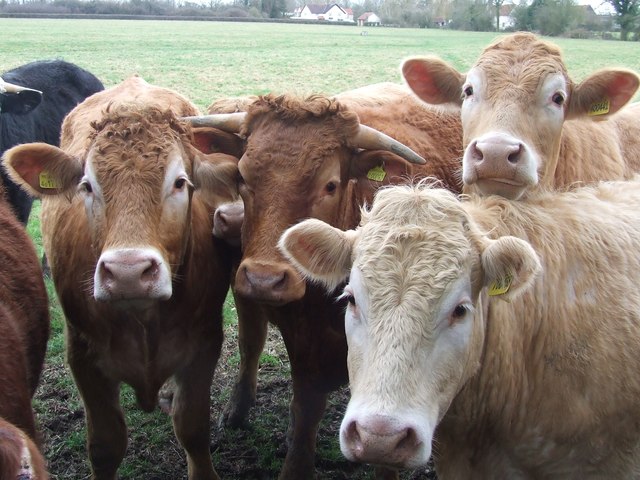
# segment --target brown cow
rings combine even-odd
[[[436,57],[413,58],[405,61],[401,69],[406,81],[420,98],[429,103],[462,105],[461,113],[464,135],[463,179],[466,193],[499,194],[512,199],[520,198],[529,190],[562,188],[575,183],[602,180],[627,179],[640,170],[640,104],[622,108],[636,93],[640,80],[637,74],[624,69],[603,69],[576,84],[570,79],[558,48],[530,33],[518,33],[502,38],[486,48],[466,76]],[[608,119],[599,123],[592,120]]]
[[[349,304],[345,313],[351,398],[341,425],[341,451],[352,460],[414,468],[427,462],[432,452],[439,479],[638,479],[640,474],[640,299],[640,177],[634,181],[605,182],[564,192],[546,192],[518,202],[495,196],[461,201],[448,191],[420,186],[396,186],[379,191],[357,230],[344,232],[314,219],[297,224],[284,234],[280,243],[296,265],[330,290],[349,276],[343,295]]]
[[[19,477],[21,463],[25,463],[25,473],[37,474],[36,479],[48,479],[42,457],[34,443],[37,439],[36,424],[31,404],[31,400],[38,384],[43,366],[49,332],[49,321],[48,298],[36,252],[31,240],[5,200],[3,191],[0,185],[0,373],[0,478],[14,479]]]
[[[4,159],[13,177],[32,193],[42,196],[42,234],[55,285],[67,322],[67,358],[86,409],[89,454],[94,479],[114,479],[128,442],[124,416],[119,404],[119,389],[122,381],[132,386],[142,409],[150,412],[157,404],[158,390],[169,377],[176,381],[172,409],[175,434],[187,453],[189,479],[217,479],[209,451],[209,390],[222,343],[222,305],[229,287],[230,268],[226,246],[211,239],[212,215],[218,201],[234,199],[225,189],[235,177],[238,159],[222,153],[203,154],[195,145],[209,152],[212,138],[203,128],[195,132],[177,117],[199,113],[193,104],[175,92],[148,84],[134,76],[115,87],[92,96],[73,110],[64,122],[60,149],[46,144],[26,144],[9,150]],[[231,147],[238,142],[232,135],[214,132],[214,137],[227,136]]]
[[[239,187],[244,203],[244,221],[242,229],[243,258],[236,275],[234,289],[239,310],[244,316],[239,323],[241,356],[240,377],[225,415],[228,424],[240,424],[255,399],[255,378],[259,354],[264,346],[267,327],[265,318],[280,330],[290,357],[294,392],[290,408],[291,422],[287,437],[289,446],[280,478],[285,479],[313,478],[316,432],[325,408],[328,394],[346,381],[346,345],[343,323],[344,302],[336,302],[321,289],[306,283],[277,250],[278,237],[287,227],[309,217],[320,218],[340,228],[352,228],[359,222],[359,207],[372,199],[373,192],[382,185],[405,181],[409,177],[432,175],[441,179],[446,186],[456,191],[460,189],[457,174],[461,152],[461,129],[457,115],[426,107],[405,90],[403,95],[390,95],[386,103],[379,97],[364,98],[359,91],[356,100],[349,101],[348,94],[340,95],[340,101],[322,96],[314,96],[304,99],[287,95],[262,97],[250,105],[241,132],[246,139],[246,150],[238,165],[242,180]],[[395,154],[369,143],[365,151],[357,148],[361,123],[377,129],[404,143],[427,160],[426,165],[412,165]]]
[[[32,439],[16,426],[0,417],[0,478],[4,480],[47,480],[49,477],[46,469],[45,460]]]

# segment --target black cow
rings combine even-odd
[[[59,60],[46,60],[33,62],[8,71],[0,75],[4,82],[40,91],[41,95],[30,90],[17,93],[0,88],[0,157],[8,148],[22,143],[43,142],[58,146],[62,122],[66,115],[79,103],[92,94],[104,89],[103,84],[91,73],[73,64]],[[23,224],[27,224],[33,199],[11,181],[2,168],[0,173],[5,189],[5,194],[16,215]]]

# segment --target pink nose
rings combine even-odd
[[[170,277],[161,256],[153,249],[123,249],[121,250],[110,250],[102,254],[98,262],[94,279],[94,295],[97,300],[104,300],[167,299],[171,296],[171,286]]]
[[[346,456],[352,460],[367,463],[381,464],[399,467],[405,466],[418,454],[422,443],[419,439],[415,429],[391,417],[380,415],[372,415],[359,420],[355,419],[343,427],[341,438],[341,447]]]
[[[240,246],[241,231],[244,215],[244,205],[242,201],[224,204],[217,208],[214,214],[214,220],[213,233],[214,237],[222,239],[234,246]]]
[[[479,163],[483,162],[492,163],[495,170],[503,169],[508,171],[517,165],[523,159],[524,145],[515,138],[503,136],[497,136],[495,137],[488,137],[478,141],[472,142],[469,147],[470,151],[469,160],[474,163]]]
[[[305,282],[292,267],[285,263],[267,262],[258,262],[246,258],[241,264],[236,275],[236,282],[235,286],[237,293],[255,300],[273,304],[284,304],[301,299],[305,292]]]

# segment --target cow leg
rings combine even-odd
[[[175,434],[187,454],[188,472],[188,480],[220,480],[213,467],[210,452],[210,401],[209,394],[213,375],[220,351],[221,345],[221,339],[216,348],[203,350],[194,360],[191,364],[182,369],[174,375],[176,388],[174,392],[172,408],[172,415]],[[222,338],[221,331],[218,338]]]
[[[290,406],[290,423],[287,435],[288,451],[279,478],[280,480],[307,479],[315,479],[315,463],[316,441],[318,427],[326,408],[328,393],[320,390],[313,385],[293,374],[293,396]]]
[[[101,371],[85,358],[81,359],[75,354],[68,353],[70,366],[84,404],[87,426],[87,442],[92,471],[92,479],[97,480],[115,480],[117,470],[125,454],[127,445],[127,432],[123,413],[119,403],[119,383],[105,377]]]
[[[223,411],[220,424],[234,428],[238,428],[245,422],[250,408],[254,406],[256,401],[258,367],[260,355],[264,348],[268,329],[268,323],[263,314],[260,306],[239,297],[235,299],[238,316],[238,343],[240,355],[240,361],[239,372],[230,398]]]

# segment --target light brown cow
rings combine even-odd
[[[9,204],[4,197],[4,192],[0,184],[0,479],[16,480],[24,462],[24,474],[37,474],[36,479],[48,479],[42,457],[34,443],[37,439],[36,424],[31,402],[40,378],[44,362],[49,331],[49,320],[48,299],[36,251],[23,226],[15,216]]]
[[[332,289],[351,273],[342,297],[349,301],[345,321],[348,342],[351,397],[341,428],[341,449],[348,459],[410,468],[427,463],[432,451],[439,479],[541,478],[550,479],[631,479],[640,476],[640,358],[637,351],[640,335],[640,255],[640,181],[603,183],[562,193],[547,193],[518,203],[494,196],[462,202],[446,190],[409,186],[380,190],[358,229],[344,232],[316,220],[306,220],[283,235],[280,246],[308,276]]]
[[[211,152],[210,143],[222,136],[228,136],[231,145],[237,144],[232,135],[202,130],[193,131],[177,117],[199,113],[193,104],[176,92],[148,84],[139,77],[132,77],[115,87],[92,96],[71,112],[64,122],[60,149],[46,144],[26,144],[9,150],[4,159],[13,177],[34,194],[42,196],[42,234],[56,289],[67,320],[67,358],[83,400],[87,419],[89,453],[94,479],[114,479],[128,442],[124,416],[119,404],[119,389],[122,381],[132,386],[142,409],[150,412],[157,404],[158,390],[169,377],[176,381],[172,409],[175,434],[187,453],[189,479],[217,479],[209,453],[209,391],[222,340],[222,305],[228,290],[230,270],[227,246],[211,240],[212,214],[218,202],[234,198],[224,189],[235,177],[238,159],[222,153],[203,154],[195,146]]]
[[[373,192],[382,185],[407,181],[408,177],[433,175],[441,179],[448,188],[459,190],[458,170],[461,151],[461,130],[457,114],[443,112],[424,106],[405,88],[400,96],[395,91],[383,102],[383,89],[370,88],[370,98],[360,90],[351,99],[346,92],[339,101],[319,95],[303,99],[290,95],[262,97],[249,106],[241,132],[246,139],[246,150],[239,163],[241,176],[240,193],[244,202],[244,222],[242,228],[243,257],[236,274],[234,287],[238,308],[244,318],[239,322],[241,355],[240,376],[225,416],[228,424],[239,425],[255,401],[257,364],[266,336],[266,318],[281,331],[291,362],[294,395],[290,406],[291,422],[287,438],[289,447],[280,478],[287,479],[313,478],[316,432],[325,408],[328,394],[346,381],[346,345],[342,321],[343,303],[336,302],[321,289],[306,283],[277,250],[277,239],[286,228],[305,218],[320,218],[341,228],[352,228],[359,222],[359,207],[372,199]],[[425,165],[410,164],[396,154],[369,143],[367,150],[356,147],[362,124],[373,127],[404,143],[427,160]]]
[[[517,199],[534,190],[564,188],[577,182],[625,179],[640,171],[640,105],[624,106],[634,95],[640,82],[638,74],[622,69],[604,69],[599,71],[577,84],[570,79],[558,48],[530,33],[516,33],[502,38],[485,49],[476,63],[465,76],[437,57],[412,58],[405,61],[402,67],[404,78],[418,96],[429,104],[460,104],[464,135],[463,179],[466,193],[501,194],[508,198]]]

